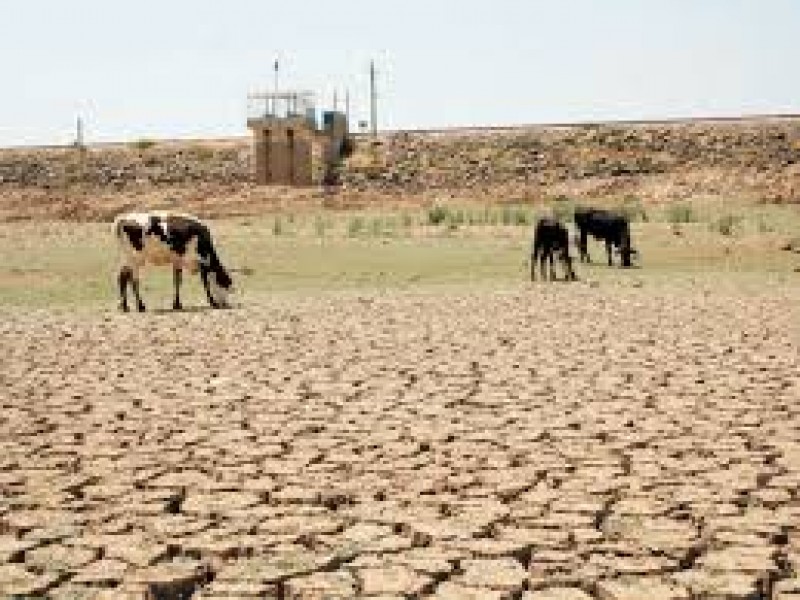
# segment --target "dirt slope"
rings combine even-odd
[[[359,138],[354,155],[341,166],[341,187],[325,196],[331,204],[449,196],[493,200],[530,200],[559,195],[586,197],[636,195],[645,200],[661,201],[698,196],[719,196],[775,202],[800,202],[800,119],[779,118],[757,120],[595,125],[568,127],[539,127],[384,134],[377,143]],[[37,218],[104,219],[127,206],[178,204],[204,214],[225,215],[257,212],[290,201],[322,197],[317,191],[254,187],[251,174],[252,148],[247,138],[212,141],[158,142],[93,147],[84,152],[69,148],[0,150],[0,220]]]

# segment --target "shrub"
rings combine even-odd
[[[742,220],[741,216],[729,214],[721,217],[714,222],[711,226],[712,230],[714,230],[725,236],[730,236],[734,234]]]
[[[529,225],[533,221],[531,213],[527,209],[523,207],[518,207],[514,214],[514,224],[520,226],[524,226]]]
[[[371,221],[370,228],[372,236],[378,237],[382,236],[384,232],[384,225],[383,221],[381,217],[374,217]]]
[[[327,228],[329,224],[322,217],[318,215],[315,218],[314,228],[315,226],[315,232],[318,237],[324,237]]]
[[[800,236],[789,239],[785,244],[781,245],[781,250],[784,251],[796,253],[800,253]]]
[[[465,213],[463,209],[457,209],[449,212],[448,218],[448,222],[451,227],[454,226],[456,227],[463,224],[466,220]]]
[[[392,237],[397,235],[398,224],[398,220],[396,216],[391,215],[384,218],[383,229],[383,235]]]
[[[203,146],[197,146],[192,149],[192,154],[194,158],[200,162],[209,162],[214,159],[216,154],[214,150],[211,148]]]
[[[758,220],[758,232],[762,234],[773,233],[776,229],[771,225],[762,217]]]
[[[363,217],[359,216],[354,216],[348,223],[348,235],[351,237],[355,237],[359,235],[362,231],[364,227],[364,221]]]
[[[131,144],[136,150],[140,151],[144,151],[153,147],[156,145],[156,141],[144,138],[140,139],[136,140]]]
[[[447,220],[450,211],[446,207],[439,205],[435,205],[429,209],[427,215],[428,223],[431,225],[438,225],[443,223]]]
[[[622,201],[618,208],[618,212],[625,216],[630,222],[642,221],[647,222],[648,220],[648,215],[641,200],[634,196],[626,196]]]
[[[559,200],[553,204],[552,211],[553,217],[562,222],[568,222],[573,220],[575,209],[574,203],[570,201]]]
[[[692,223],[696,222],[696,216],[692,207],[686,203],[676,203],[669,206],[667,212],[667,218],[668,222],[673,224]]]

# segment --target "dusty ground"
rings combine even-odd
[[[800,341],[797,279],[738,285],[683,277],[661,281],[510,285],[497,290],[460,287],[400,292],[289,293],[251,298],[243,309],[127,315],[101,311],[0,309],[0,399],[0,594],[65,598],[166,598],[412,598],[566,600],[790,599],[800,597],[800,501]]]

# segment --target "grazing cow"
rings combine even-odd
[[[146,213],[130,213],[119,215],[114,221],[114,234],[118,241],[121,261],[119,275],[120,309],[128,312],[127,287],[130,282],[136,299],[138,312],[146,310],[139,293],[139,270],[147,264],[172,266],[174,279],[174,309],[181,310],[180,289],[183,268],[195,272],[199,269],[201,278],[210,305],[214,308],[228,307],[228,295],[232,287],[232,279],[221,263],[215,250],[209,228],[195,216],[165,211],[155,211]]]
[[[546,279],[545,263],[549,258],[551,280],[556,280],[556,275],[554,264],[554,254],[557,253],[564,266],[566,280],[575,280],[576,276],[572,267],[572,259],[569,253],[569,238],[567,229],[563,224],[553,218],[543,217],[537,223],[535,230],[531,259],[531,281],[536,280],[536,263],[539,259],[542,279]]]
[[[612,246],[616,248],[621,257],[621,267],[631,267],[631,257],[638,252],[632,248],[631,241],[629,220],[623,215],[602,209],[584,208],[576,208],[574,215],[574,220],[579,232],[577,243],[581,262],[591,262],[588,251],[588,235],[605,242],[608,258],[608,265],[612,267]]]

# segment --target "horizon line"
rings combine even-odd
[[[800,113],[757,113],[727,116],[670,117],[655,119],[620,119],[511,124],[507,125],[458,125],[439,127],[415,127],[378,130],[378,137],[405,133],[420,134],[436,134],[476,132],[494,132],[520,130],[581,128],[609,126],[674,125],[697,123],[713,123],[717,122],[730,123],[758,121],[800,120]],[[84,148],[99,148],[128,145],[144,140],[165,144],[199,142],[222,142],[251,138],[247,132],[240,134],[233,134],[226,136],[203,137],[185,136],[160,138],[151,136],[145,136],[133,138],[85,143]],[[0,145],[0,150],[15,150],[19,149],[44,150],[67,149],[76,147],[75,142],[61,144],[20,144]],[[349,132],[355,138],[372,138],[372,132]]]

